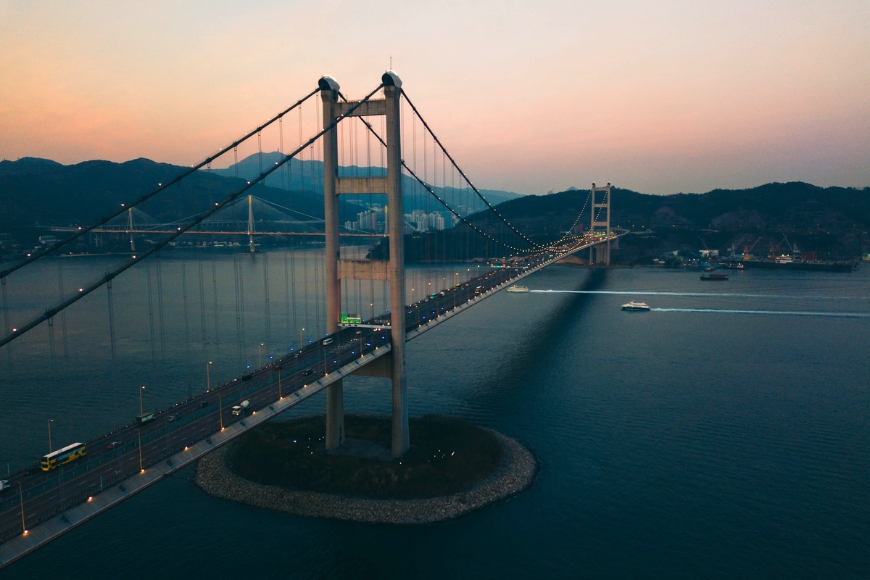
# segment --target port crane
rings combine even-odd
[[[797,248],[796,245],[792,245],[784,233],[782,240],[775,246],[771,244],[769,256],[770,259],[775,259],[779,250],[783,243],[785,243],[794,259],[796,260],[800,258],[800,252]]]
[[[744,233],[737,242],[733,242],[730,248],[730,254],[729,259],[733,260],[737,259],[735,251],[738,246],[742,243],[746,236]]]
[[[744,261],[749,259],[749,255],[753,248],[757,245],[759,241],[761,241],[762,237],[758,237],[752,244],[751,246],[744,246],[743,257]]]

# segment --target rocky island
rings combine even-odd
[[[409,419],[413,447],[400,461],[389,456],[390,421],[388,416],[347,415],[345,419],[347,440],[339,450],[327,452],[323,443],[324,423],[323,415],[267,424],[199,461],[195,482],[210,495],[307,517],[319,517],[375,523],[413,524],[436,522],[458,516],[517,494],[531,485],[537,470],[537,462],[529,450],[513,439],[458,419],[436,416]]]

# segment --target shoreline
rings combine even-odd
[[[446,496],[417,499],[374,499],[344,496],[314,492],[289,490],[278,486],[258,484],[234,474],[228,464],[228,456],[234,447],[234,442],[217,450],[198,461],[194,481],[202,490],[212,496],[305,517],[325,518],[368,523],[409,524],[426,524],[452,519],[515,495],[531,486],[537,473],[538,464],[533,454],[519,442],[497,432],[489,430],[500,443],[503,453],[502,460],[495,471],[466,490]]]

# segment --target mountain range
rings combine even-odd
[[[864,232],[870,229],[870,188],[821,187],[800,182],[772,183],[753,188],[734,190],[719,189],[701,194],[650,195],[619,188],[612,189],[612,223],[640,234],[627,247],[645,237],[645,245],[658,251],[687,245],[725,248],[746,237],[788,235],[808,246],[839,254],[865,251]],[[40,227],[90,224],[189,168],[140,159],[119,163],[94,160],[66,166],[46,159],[24,158],[0,163],[0,231],[35,238],[34,230],[22,235],[21,231]],[[235,191],[277,158],[278,153],[264,153],[261,158],[255,154],[228,168],[198,171],[178,185],[148,201],[141,209],[158,220],[171,221],[193,215]],[[570,228],[589,197],[588,191],[573,188],[560,193],[522,196],[507,191],[482,191],[504,217],[536,239],[551,239]],[[318,218],[323,215],[321,162],[292,160],[287,170],[279,169],[253,191],[256,196]],[[408,176],[404,176],[406,214],[414,209],[446,211]],[[484,207],[466,190],[438,187],[436,192],[453,206]],[[368,200],[385,200],[385,196],[351,196],[341,207],[341,220],[353,220]],[[378,175],[376,168],[342,167],[339,175],[348,176]],[[471,217],[481,225],[496,219],[489,211]],[[579,223],[588,228],[588,209]]]

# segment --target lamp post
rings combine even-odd
[[[278,377],[278,384],[279,396],[279,400],[283,400],[283,396],[281,386],[281,367],[279,366],[277,367]]]
[[[51,424],[53,421],[53,419],[49,419],[47,423],[48,429],[49,449],[50,454],[52,451],[52,445],[51,428]]]
[[[140,415],[144,414],[143,407],[142,392],[145,388],[144,384],[143,386],[141,386],[139,390],[140,406]]]
[[[141,443],[141,434],[140,429],[136,429],[137,432],[138,448],[139,457],[140,473],[144,471],[142,454]]]
[[[213,365],[212,361],[208,361],[207,366],[206,364],[207,382],[207,392],[210,391],[210,365]]]
[[[222,432],[224,429],[222,414],[222,397],[223,396],[219,395],[219,412],[220,426]]]
[[[265,345],[262,342],[258,344],[258,368],[262,368],[261,351],[261,347]]]
[[[21,512],[22,532],[25,536],[27,533],[27,531],[25,523],[24,504],[22,483],[18,480],[20,498]]]
[[[305,329],[303,326],[300,330],[300,341],[299,339],[300,345],[300,349],[304,347],[304,341],[303,337]]]

